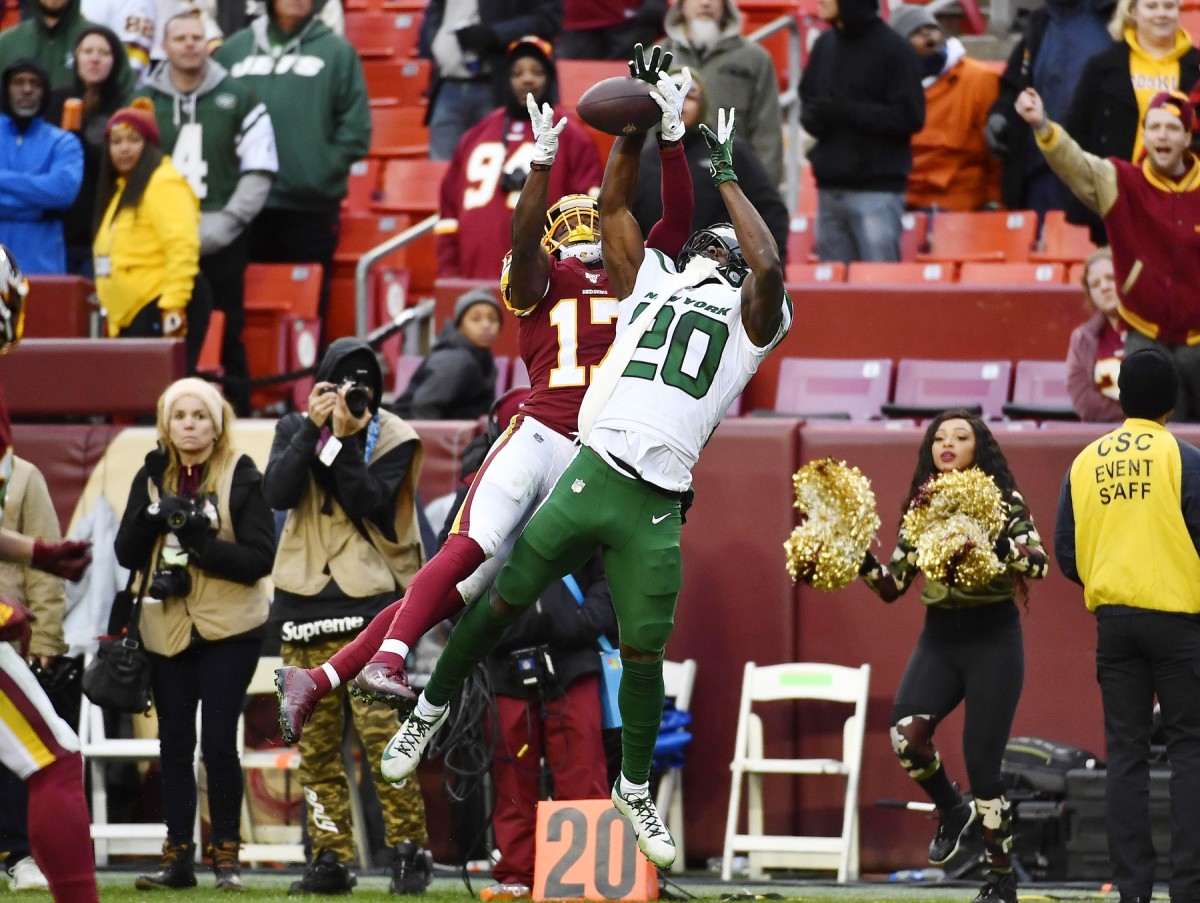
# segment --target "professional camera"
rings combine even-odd
[[[367,411],[371,397],[369,387],[362,383],[347,378],[343,384],[348,386],[345,393],[345,400],[347,408],[352,416],[360,419]],[[323,389],[321,394],[336,391],[340,387],[334,386],[328,386]]]
[[[524,186],[529,174],[529,169],[525,167],[516,167],[502,171],[499,180],[499,186],[502,191],[507,192],[511,192],[520,191]]]
[[[211,524],[210,518],[203,508],[189,500],[181,499],[181,505],[168,512],[166,516],[166,522],[168,529],[172,532],[190,532],[207,530]]]
[[[534,647],[525,647],[513,650],[509,654],[510,665],[521,683],[527,687],[538,687],[545,681],[547,674],[553,675],[553,667],[551,663],[545,645]]]
[[[191,591],[192,583],[188,568],[188,553],[180,548],[164,544],[158,565],[152,574],[147,593],[151,598],[162,600],[174,597],[184,597]]]

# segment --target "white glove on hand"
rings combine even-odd
[[[684,103],[692,85],[692,79],[689,68],[684,67],[681,72],[681,84],[677,86],[673,78],[665,73],[660,73],[656,87],[650,93],[662,111],[661,126],[661,137],[664,142],[678,142],[684,137],[685,129],[681,116]]]
[[[550,104],[544,104],[540,110],[531,92],[527,97],[527,107],[530,116],[535,142],[532,163],[551,165],[554,161],[558,150],[559,136],[565,128],[567,120],[565,116],[555,125],[554,120],[554,113]]]

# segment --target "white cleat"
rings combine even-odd
[[[9,871],[9,891],[28,891],[49,890],[48,880],[31,856],[21,858]]]
[[[664,870],[668,869],[676,858],[676,849],[673,839],[659,815],[648,789],[626,796],[621,794],[619,778],[612,788],[611,798],[617,811],[629,821],[633,828],[638,846],[649,861]]]
[[[446,721],[449,711],[448,707],[440,715],[432,719],[426,719],[414,713],[410,714],[384,750],[381,760],[381,773],[386,780],[393,784],[401,784],[417,769],[423,752],[433,735]]]

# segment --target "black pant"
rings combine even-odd
[[[251,262],[270,262],[319,263],[323,268],[319,308],[322,336],[329,303],[333,257],[339,237],[339,211],[302,211],[270,208],[261,211],[249,228],[249,255]]]
[[[1126,614],[1109,613],[1102,611],[1097,620],[1097,677],[1102,694],[1107,750],[1106,796],[1110,862],[1121,897],[1150,897],[1153,885],[1155,861],[1149,810],[1149,757],[1154,696],[1158,697],[1172,774],[1170,784],[1172,833],[1170,891],[1171,901],[1200,901],[1200,616],[1145,611]]]
[[[249,238],[244,232],[227,247],[200,258],[200,269],[211,290],[214,309],[223,312],[225,316],[221,362],[225,376],[224,393],[239,416],[247,416],[250,412],[249,374],[245,349],[243,343],[244,313],[244,279],[248,258]]]
[[[30,847],[27,831],[27,816],[28,794],[27,787],[24,781],[6,767],[0,765],[0,852],[7,852],[6,866],[31,855]]]
[[[908,662],[894,701],[893,724],[910,715],[931,715],[935,725],[961,702],[965,705],[963,750],[972,794],[986,800],[1002,795],[1001,762],[1021,692],[1024,673],[1023,637],[1014,605],[1001,603],[963,611],[928,611],[926,625]]]
[[[194,283],[192,296],[186,308],[188,328],[185,340],[186,368],[188,375],[194,375],[202,346],[205,338],[212,309],[212,299],[208,284],[202,273],[198,273]],[[120,331],[119,336],[125,338],[162,338],[162,312],[155,299],[143,307],[129,324]]]
[[[213,842],[240,840],[239,828],[243,791],[243,779],[236,739],[238,720],[244,706],[246,692],[256,668],[261,644],[261,639],[241,639],[195,645],[177,656],[167,657],[151,654],[153,695],[158,717],[162,770],[162,793],[168,839],[175,843],[192,843],[198,795],[192,761],[196,745],[196,705],[201,706],[200,747],[207,774],[209,809]]]

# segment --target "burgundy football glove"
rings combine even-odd
[[[35,540],[31,561],[32,567],[72,581],[79,581],[92,561],[90,541],[82,541],[64,540],[56,542],[47,542],[43,540]]]

